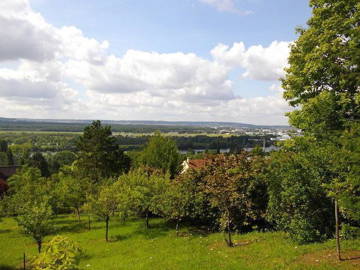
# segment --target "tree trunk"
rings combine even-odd
[[[338,260],[341,261],[341,255],[340,240],[339,229],[339,219],[338,215],[339,211],[338,206],[338,201],[339,200],[335,199],[335,213],[336,233],[336,247]]]
[[[232,239],[231,236],[230,221],[230,217],[228,217],[227,226],[228,234],[228,238],[227,243],[229,247],[233,247]]]
[[[147,209],[146,213],[145,222],[146,229],[149,229],[150,228],[149,221],[149,212]]]
[[[39,253],[41,253],[42,245],[42,240],[37,240],[38,252]]]
[[[78,220],[79,223],[81,220],[80,214],[80,210],[77,206],[76,208],[76,212]]]
[[[176,236],[180,235],[179,234],[179,219],[177,219],[176,228]]]
[[[88,218],[88,230],[91,230],[91,218],[89,213]]]
[[[108,242],[108,238],[109,224],[109,217],[106,217],[106,221],[105,219],[106,225],[106,242]]]
[[[26,270],[26,255],[24,251],[23,258],[23,270]]]

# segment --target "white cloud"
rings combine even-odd
[[[106,58],[103,65],[95,65],[85,61],[71,61],[67,63],[68,76],[75,76],[79,83],[85,84],[88,89],[104,93],[126,93],[146,91],[153,96],[164,96],[170,98],[185,99],[191,102],[206,102],[209,100],[224,100],[233,98],[233,93],[231,87],[231,83],[228,79],[228,71],[223,65],[203,59],[193,54],[176,53],[162,54],[154,52],[149,52],[130,50],[121,58],[111,55]]]
[[[32,11],[27,1],[25,0],[2,0],[0,3],[0,60],[15,60],[20,58],[25,59],[30,59],[36,61],[48,60],[53,58],[57,49],[59,40],[53,32],[54,28],[45,22],[41,15]]]
[[[260,80],[274,80],[283,74],[282,70],[286,63],[289,42],[273,42],[269,47],[253,46],[246,48],[243,43],[236,43],[231,47],[220,44],[211,51],[213,59],[208,60],[191,53],[164,53],[129,50],[121,57],[108,53],[109,42],[86,37],[81,30],[73,26],[55,27],[45,21],[41,15],[33,11],[26,0],[0,0],[0,76],[0,102],[5,116],[10,117],[128,119],[228,121],[235,121],[268,124],[287,123],[283,115],[288,107],[277,92],[274,96],[243,99],[237,96],[229,73],[236,68],[246,69],[242,77]],[[209,1],[224,12],[234,8],[233,1]],[[5,66],[10,59],[15,65]]]
[[[250,11],[244,11],[237,8],[235,4],[235,0],[198,0],[201,2],[209,5],[213,7],[222,12],[229,12],[238,14],[243,15],[247,15],[253,13]]]
[[[273,41],[268,47],[264,47],[261,45],[251,46],[247,50],[244,43],[234,43],[232,47],[222,44],[217,45],[211,52],[212,55],[216,61],[232,68],[239,67],[246,69],[242,76],[246,78],[257,80],[277,80],[284,76],[284,69],[288,62],[288,58],[290,51],[289,45],[292,43],[286,42]]]

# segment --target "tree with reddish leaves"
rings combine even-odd
[[[264,202],[260,203],[257,200],[257,192],[265,186],[260,177],[265,160],[264,158],[244,152],[237,155],[217,155],[212,157],[204,170],[206,175],[203,179],[203,190],[209,197],[210,204],[219,209],[220,213],[219,221],[221,230],[225,233],[225,241],[230,248],[234,245],[231,236],[232,231],[239,226],[245,226],[249,224],[250,220],[255,220],[261,216],[265,216],[266,202],[266,197]]]
[[[0,177],[0,199],[4,197],[3,196],[7,193],[6,192],[8,189],[9,188],[7,182]]]

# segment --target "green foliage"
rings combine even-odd
[[[24,232],[35,240],[38,246],[39,254],[41,251],[42,243],[44,237],[52,232],[53,227],[51,223],[53,216],[52,211],[47,201],[41,201],[33,201],[24,203],[18,210],[16,219],[18,223],[24,230]]]
[[[54,181],[57,181],[55,189],[56,197],[58,203],[62,207],[68,208],[75,210],[75,211],[80,221],[80,211],[86,200],[87,184],[86,179],[78,178],[71,173],[67,172],[63,170],[53,177]]]
[[[353,239],[359,239],[360,237],[360,228],[358,227],[352,226],[348,224],[343,224],[341,230],[340,235],[341,233],[341,238],[344,239],[348,240]]]
[[[65,166],[69,166],[73,164],[73,163],[77,158],[76,154],[70,151],[66,150],[64,151],[58,152],[54,154],[55,155],[49,157],[49,166],[52,173],[54,173],[58,172],[61,167]]]
[[[262,157],[258,156],[253,156],[245,152],[238,155],[218,155],[209,160],[207,165],[204,169],[206,173],[203,179],[203,190],[209,197],[209,201],[212,206],[218,208],[220,212],[219,221],[221,230],[229,232],[226,240],[229,246],[233,245],[231,238],[231,230],[237,227],[247,226],[256,222],[264,218],[267,200],[267,198],[260,199],[264,194],[264,184],[259,176],[261,171],[264,167],[263,165],[264,161]]]
[[[23,143],[19,144],[14,144],[9,147],[11,150],[13,155],[14,161],[15,164],[20,165],[26,164],[30,157],[32,146],[30,143]]]
[[[25,233],[31,237],[37,242],[39,251],[41,248],[43,238],[52,231],[51,220],[53,216],[53,210],[56,199],[53,197],[54,193],[54,187],[53,183],[48,181],[42,177],[38,169],[29,167],[25,167],[20,170],[8,180],[9,184],[9,189],[8,194],[1,203],[4,209],[8,215],[15,215],[19,225],[23,228]]]
[[[141,216],[145,216],[146,220],[146,226],[149,227],[148,220],[150,213],[160,213],[161,197],[165,192],[169,182],[169,176],[155,173],[149,175],[149,173],[144,170],[140,168],[131,171],[127,174],[122,175],[119,179],[116,184],[122,192],[122,196],[123,200],[126,200],[129,209],[134,213]]]
[[[164,193],[160,195],[160,202],[159,206],[161,215],[168,220],[175,220],[177,223],[177,229],[178,231],[178,226],[182,219],[186,217],[191,215],[190,206],[193,200],[193,193],[190,192],[189,187],[185,181],[182,182],[178,181],[172,181],[168,183]]]
[[[323,185],[330,182],[333,174],[330,169],[331,148],[323,147],[312,138],[300,137],[286,144],[281,151],[272,154],[268,173],[269,193],[269,207],[268,211],[269,217],[279,228],[288,232],[292,238],[301,243],[317,241],[332,236],[334,226],[333,217],[333,203],[328,197]]]
[[[154,136],[152,136],[142,152],[141,163],[145,166],[162,170],[164,174],[165,173],[169,173],[172,178],[179,172],[181,159],[178,149],[175,142],[171,138],[162,136],[158,131]]]
[[[11,150],[8,146],[8,142],[4,140],[0,140],[0,166],[3,166],[14,165],[14,160],[13,155]]]
[[[45,177],[49,177],[50,175],[49,166],[47,161],[41,153],[35,153],[29,158],[27,164],[32,167],[37,168],[40,170],[42,176]]]
[[[34,258],[31,264],[31,268],[35,270],[76,270],[80,268],[78,268],[80,256],[82,252],[78,245],[73,241],[67,237],[58,235],[53,238],[47,243],[44,251]]]
[[[102,126],[100,121],[95,121],[89,126],[85,127],[83,135],[77,140],[77,147],[79,151],[77,165],[82,171],[85,176],[92,178],[94,182],[99,182],[102,178],[106,178],[119,175],[119,174],[128,170],[130,165],[130,160],[117,145],[116,140],[112,135],[111,128],[110,126]]]
[[[120,197],[119,190],[113,185],[103,185],[100,189],[97,195],[92,195],[89,199],[86,208],[93,214],[97,216],[105,222],[106,227],[105,238],[107,242],[109,240],[108,235],[110,218],[116,214],[120,208],[121,200],[120,202],[121,195]]]
[[[360,60],[360,33],[359,29],[360,11],[360,4],[358,0],[311,0],[310,5],[313,9],[312,17],[308,22],[308,28],[299,30],[300,35],[298,39],[292,46],[289,60],[290,66],[287,70],[286,78],[283,80],[284,96],[292,106],[300,106],[300,108],[289,114],[291,123],[297,127],[316,132],[321,131],[321,127],[326,130],[343,129],[346,121],[360,120],[359,95],[358,91],[360,83],[360,68],[358,64]]]

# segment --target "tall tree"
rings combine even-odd
[[[282,85],[285,90],[284,95],[291,105],[298,108],[289,114],[290,123],[296,127],[301,128],[304,132],[324,141],[329,140],[336,146],[336,137],[355,122],[360,120],[360,95],[359,91],[360,85],[360,48],[360,2],[356,0],[311,0],[310,5],[313,12],[306,29],[297,29],[300,35],[298,39],[292,46],[289,61],[290,65]],[[334,203],[336,224],[336,231],[339,232],[338,211],[338,202],[337,198]],[[339,233],[336,233],[337,242],[338,258],[340,259]],[[339,178],[335,175],[330,181],[335,186]],[[335,153],[341,150],[336,149]]]
[[[99,182],[102,178],[106,178],[118,175],[128,170],[130,165],[130,159],[123,153],[112,134],[110,126],[102,126],[101,121],[94,121],[93,123],[85,128],[83,134],[77,142],[77,147],[79,151],[77,165],[82,171],[84,175],[94,179],[95,182]]]
[[[313,12],[306,29],[298,29],[299,37],[292,46],[286,76],[282,84],[285,90],[284,96],[292,106],[299,106],[299,108],[289,114],[291,124],[306,131],[322,132],[343,129],[347,121],[360,120],[360,95],[359,91],[360,81],[360,32],[360,4],[358,0],[311,0],[310,2]]]

